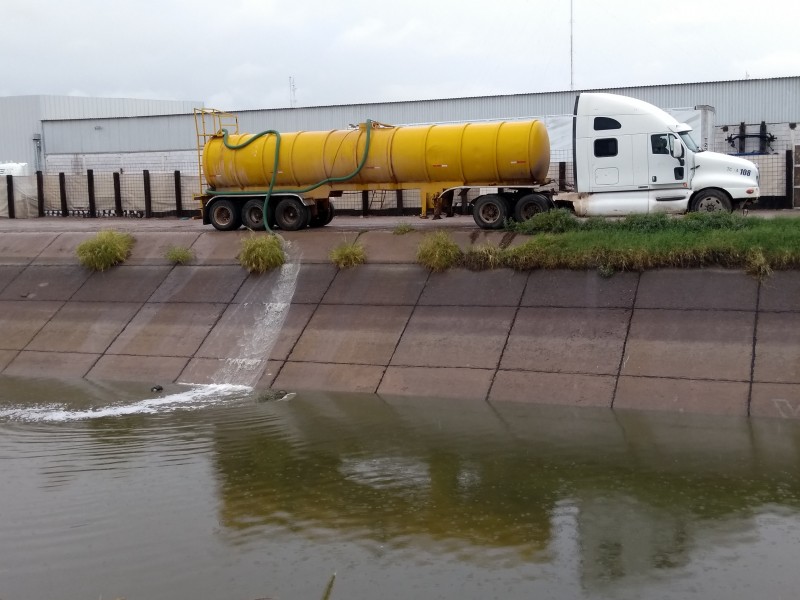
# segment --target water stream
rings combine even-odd
[[[284,241],[284,247],[289,259],[280,269],[277,280],[264,276],[250,280],[253,284],[240,304],[233,305],[233,312],[230,316],[232,321],[242,324],[236,355],[227,358],[212,377],[212,381],[216,383],[250,386],[254,386],[262,375],[287,315],[296,286],[299,273],[301,256],[296,255],[288,242]]]

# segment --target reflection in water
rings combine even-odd
[[[787,422],[518,405],[302,394],[288,401],[261,402],[242,392],[153,405],[134,412],[119,407],[143,406],[141,390],[100,388],[56,389],[0,380],[0,598],[87,597],[253,598],[320,598],[334,570],[337,574],[330,598],[640,598],[738,598],[790,596],[800,580],[795,568],[800,522],[800,426]],[[41,418],[56,403],[63,419]]]
[[[800,453],[800,431],[783,423],[698,417],[503,405],[450,406],[367,401],[322,396],[268,409],[277,416],[268,429],[254,429],[246,435],[221,423],[215,433],[216,462],[223,502],[221,513],[229,541],[241,544],[268,531],[300,532],[319,540],[353,539],[399,549],[422,545],[429,551],[458,554],[459,559],[482,565],[550,562],[563,537],[574,536],[580,563],[580,581],[586,589],[599,589],[616,580],[653,576],[689,565],[703,531],[723,522],[725,527],[715,533],[717,543],[736,543],[752,533],[756,515],[777,505],[793,515],[800,506],[800,480],[796,474]],[[782,431],[780,442],[769,431]]]

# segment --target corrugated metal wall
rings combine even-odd
[[[568,114],[572,114],[576,92],[554,92],[548,93],[315,107],[253,110],[238,112],[241,131],[258,131],[270,128],[285,131],[345,128],[368,118],[392,124],[402,124],[508,118]],[[666,109],[711,105],[716,109],[715,121],[717,126],[766,121],[770,123],[800,121],[800,77],[785,78],[763,79],[592,90],[618,93],[639,98]],[[80,120],[45,120],[44,127],[47,153],[105,153],[189,150],[195,148],[194,118],[189,114],[167,116],[148,116],[119,119]],[[66,110],[65,104],[58,110]]]
[[[577,91],[435,100],[248,111],[238,112],[243,130],[274,128],[284,131],[337,128],[369,118],[396,124],[526,117],[550,115],[572,114]],[[709,105],[715,108],[717,125],[745,122],[791,122],[800,120],[800,77],[781,78],[602,89],[581,91],[598,91],[621,94],[641,99],[663,108],[679,108]]]
[[[14,162],[27,163],[33,167],[36,162],[36,154],[33,135],[42,133],[39,98],[35,96],[0,98],[0,162]]]
[[[119,118],[126,117],[180,114],[191,113],[193,109],[202,107],[204,103],[197,101],[114,98],[101,98],[70,96],[55,96],[45,95],[40,97],[42,120],[97,118]]]
[[[178,115],[123,118],[48,121],[43,122],[48,155],[72,153],[123,153],[157,151],[194,150],[196,135],[193,115]]]
[[[202,102],[188,101],[148,100],[35,95],[30,96],[0,97],[0,162],[17,162],[28,163],[34,170],[36,163],[36,154],[33,134],[43,134],[43,122],[54,119],[118,118],[123,117],[182,114],[191,113],[195,107],[203,107]],[[171,132],[169,124],[154,123],[154,131],[161,131],[172,139],[181,139],[185,136],[183,131]],[[97,136],[90,134],[71,137],[71,143],[88,144]],[[135,132],[135,128],[125,131],[119,139],[127,139],[128,134]],[[44,163],[44,154],[50,151],[47,147],[45,138],[42,159]],[[107,143],[115,143],[112,136]],[[76,124],[83,121],[69,121]]]

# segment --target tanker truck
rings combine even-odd
[[[476,189],[470,208],[476,224],[483,229],[501,229],[508,220],[524,220],[557,206],[569,207],[579,216],[614,216],[660,212],[678,214],[690,211],[730,211],[739,203],[759,200],[759,176],[756,164],[738,157],[701,150],[691,135],[691,128],[655,106],[634,98],[604,93],[581,93],[576,98],[572,121],[572,144],[574,179],[568,190],[557,190],[549,178],[550,148],[546,126],[537,119],[403,126],[392,126],[370,121],[345,130],[280,133],[271,130],[255,134],[230,133],[227,129],[215,130],[201,150],[201,171],[207,183],[200,198],[204,223],[221,230],[274,227],[289,230],[326,226],[334,217],[334,200],[346,191],[385,190],[420,190],[423,217],[438,197],[450,202]]]

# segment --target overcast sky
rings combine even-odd
[[[570,90],[570,0],[333,0],[0,0],[0,95],[53,94],[194,100],[225,110],[284,107],[290,104],[289,77],[295,78],[297,106]],[[796,0],[574,0],[574,89],[800,75],[800,2]]]

